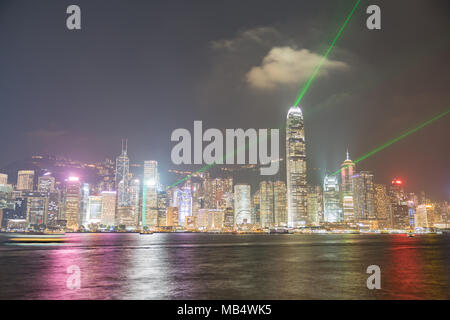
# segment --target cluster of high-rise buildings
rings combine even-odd
[[[131,174],[126,141],[122,141],[122,151],[114,163],[87,166],[97,168],[100,175],[104,174],[104,179],[96,184],[83,182],[78,176],[69,176],[58,182],[49,171],[36,178],[34,170],[19,170],[16,185],[8,184],[8,175],[0,173],[0,227],[4,230],[43,230],[47,229],[73,231],[143,231],[148,230],[166,232],[183,230],[217,232],[278,230],[318,230],[322,229],[345,230],[356,229],[379,230],[410,230],[416,228],[448,228],[448,202],[431,202],[423,193],[417,194],[405,192],[403,179],[394,178],[390,185],[375,184],[373,172],[357,170],[348,153],[338,172],[325,175],[322,185],[310,185],[307,181],[306,147],[303,116],[299,107],[293,107],[288,111],[286,130],[286,181],[271,179],[260,181],[256,189],[245,183],[235,183],[231,177],[211,177],[207,171],[195,172],[168,188],[161,185],[157,160],[144,161],[140,174]],[[114,173],[110,179],[107,172],[110,166]]]

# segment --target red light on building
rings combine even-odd
[[[398,185],[402,185],[403,183],[403,181],[399,179],[396,179],[392,181],[392,184]]]

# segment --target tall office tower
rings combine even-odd
[[[79,230],[79,224],[81,192],[81,185],[78,177],[69,177],[66,181],[66,186],[64,197],[64,218],[66,221],[66,226],[68,230],[75,231]]]
[[[87,215],[88,206],[88,202],[90,194],[90,188],[88,183],[83,183],[81,188],[81,192],[80,211],[80,225],[85,225],[87,221],[86,219]]]
[[[402,179],[397,178],[392,180],[391,185],[389,190],[389,194],[391,206],[390,217],[390,223],[392,228],[397,229],[410,229],[409,212],[406,193],[403,188],[404,183]]]
[[[178,208],[179,215],[179,219],[178,224],[181,226],[185,226],[187,217],[192,217],[192,199],[191,188],[185,186],[183,187],[175,190],[176,204]]]
[[[376,220],[376,214],[374,200],[375,191],[374,189],[373,174],[368,171],[361,171],[360,173],[353,176],[354,202],[355,221],[366,221],[370,220],[372,221]]]
[[[324,221],[334,223],[338,222],[342,222],[342,211],[340,207],[339,190],[339,185],[337,175],[330,176],[326,175],[324,179],[323,194],[324,217]]]
[[[101,223],[101,224],[109,227],[113,227],[116,226],[116,197],[117,195],[115,191],[103,191],[101,194],[102,200]]]
[[[307,194],[307,201],[308,223],[314,226],[319,226],[322,221],[323,217],[323,199],[322,188],[319,186],[309,186]]]
[[[18,172],[17,185],[16,189],[20,191],[31,191],[33,190],[34,182],[34,174],[35,174],[33,170],[19,170]]]
[[[411,229],[414,229],[415,223],[415,214],[416,208],[419,204],[418,203],[418,197],[413,193],[409,193],[407,197],[408,214],[409,220],[409,225]]]
[[[435,204],[435,213],[434,226],[440,228],[445,228],[445,229],[449,227],[450,218],[449,213],[449,207],[448,202],[444,201]]]
[[[46,193],[32,192],[22,194],[27,198],[27,223],[28,227],[37,227],[46,224],[47,215],[48,209],[48,197]]]
[[[260,184],[259,194],[260,198],[260,214],[261,228],[270,228],[274,227],[274,221],[275,223],[274,214],[274,192],[273,183],[270,181],[261,181]]]
[[[143,189],[142,204],[142,227],[153,227],[157,226],[158,220],[158,205],[157,201],[159,182],[159,177],[157,167],[157,161],[144,161]]]
[[[158,226],[162,227],[167,226],[167,211],[169,203],[169,201],[168,196],[166,191],[158,191],[158,201],[157,199],[158,205],[158,219],[157,226]]]
[[[203,181],[204,205],[205,208],[219,208],[223,206],[224,196],[227,193],[233,193],[233,178],[208,178]]]
[[[234,202],[235,220],[236,228],[240,228],[247,229],[251,227],[250,224],[252,224],[251,217],[251,194],[250,185],[246,184],[236,184],[234,187]]]
[[[261,220],[260,201],[260,192],[258,189],[254,194],[252,198],[252,208],[251,221],[252,221],[255,228],[261,228]]]
[[[287,189],[288,211],[288,227],[294,227],[306,225],[307,217],[307,199],[306,194],[307,190],[306,163],[305,140],[303,117],[301,109],[295,106],[291,107],[287,115],[286,134],[286,143]]]
[[[167,214],[166,219],[167,217],[167,221],[166,225],[174,228],[178,227],[179,217],[179,212],[177,207],[174,207],[170,206],[169,208],[168,206]]]
[[[117,192],[118,200],[118,207],[123,206],[129,206],[129,195],[128,191],[130,179],[129,170],[129,159],[127,153],[127,140],[122,140],[122,151],[121,155],[116,158],[115,183]]]
[[[54,191],[55,189],[55,178],[49,175],[49,173],[39,177],[38,180],[38,192],[42,192],[49,193]]]
[[[355,164],[350,159],[348,149],[346,159],[341,166],[341,193],[342,197],[341,201],[343,209],[343,221],[346,223],[355,222],[354,215],[354,210],[353,187],[353,183],[352,178],[355,172]]]
[[[376,216],[378,223],[379,228],[382,229],[387,228],[391,226],[390,217],[391,206],[389,197],[385,185],[381,184],[374,184],[374,201]]]
[[[232,207],[227,207],[224,212],[223,229],[224,231],[229,232],[233,231],[234,229],[234,211]]]
[[[94,225],[99,224],[101,223],[102,211],[102,197],[100,196],[89,196],[88,201],[87,209],[86,226],[90,228]]]
[[[131,213],[134,220],[134,224],[137,228],[139,226],[140,216],[140,180],[138,179],[133,179],[132,181],[131,179],[129,190]]]
[[[283,226],[283,227],[287,226],[288,219],[287,212],[287,202],[286,193],[287,195],[286,184],[282,181],[276,181],[273,183],[274,193],[274,211],[275,225],[278,226]]]
[[[46,223],[48,228],[52,229],[53,228],[59,228],[58,221],[61,217],[61,196],[60,191],[55,189],[54,191],[49,193],[48,196],[48,209]]]
[[[197,215],[200,208],[202,208],[203,200],[203,195],[202,184],[199,182],[189,182],[190,183],[186,183],[186,186],[190,186],[192,198],[192,215],[195,216]]]
[[[7,185],[8,175],[6,174],[0,173],[0,185]]]
[[[422,204],[417,206],[417,208],[415,216],[415,227],[418,228],[431,228],[434,226],[433,219],[434,207],[430,204]]]

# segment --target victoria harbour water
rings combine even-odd
[[[60,245],[12,245],[0,244],[0,299],[450,299],[450,236],[433,234],[410,237],[403,235],[329,235],[267,235],[259,234],[237,235],[228,234],[166,233],[147,235],[116,233],[99,234],[67,234],[71,243]],[[365,284],[370,275],[365,272],[369,265],[378,265],[381,270],[381,290],[369,290]],[[73,265],[78,266],[81,273],[81,289],[69,289],[66,284],[69,276],[67,269]]]

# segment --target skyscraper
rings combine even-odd
[[[87,227],[92,224],[98,224],[101,222],[102,208],[102,197],[100,196],[89,196],[88,201],[87,209],[86,224]]]
[[[142,227],[152,227],[157,226],[158,222],[158,203],[157,199],[158,197],[159,175],[158,177],[157,161],[144,161],[143,189],[142,212]]]
[[[250,227],[248,226],[254,222],[251,219],[251,198],[250,185],[246,184],[236,184],[234,187],[234,197],[235,223],[237,228],[243,228],[245,229]]]
[[[116,226],[116,196],[117,196],[115,191],[103,191],[101,194],[102,200],[101,223],[102,224],[111,227]]]
[[[342,222],[340,203],[339,194],[339,185],[337,175],[326,175],[324,179],[323,194],[324,218],[326,222],[336,223],[337,222]]]
[[[274,226],[274,189],[272,181],[261,181],[260,184],[259,194],[260,198],[259,205],[260,203],[260,219],[262,228],[270,228]]]
[[[375,184],[374,187],[375,191],[374,200],[375,210],[379,228],[385,228],[391,226],[390,217],[390,212],[391,210],[389,197],[387,193],[386,186],[381,184]]]
[[[74,231],[77,231],[79,227],[80,205],[81,195],[81,185],[78,177],[69,177],[66,181],[66,187],[64,197],[64,215],[66,222],[67,229]]]
[[[127,153],[127,140],[122,140],[122,151],[121,155],[116,158],[115,181],[118,199],[118,206],[129,206],[129,194],[128,192],[130,176],[129,175],[129,159]]]
[[[322,188],[319,186],[309,186],[307,194],[307,203],[308,221],[310,225],[317,226],[322,222],[323,218],[323,201]]]
[[[49,175],[51,174],[48,173],[38,178],[38,191],[40,192],[44,192],[49,193],[54,191],[55,187],[55,178]]]
[[[287,202],[286,195],[287,191],[285,182],[281,181],[276,181],[273,183],[274,195],[274,217],[275,221],[274,221],[276,226],[287,226],[288,219],[287,214]]]
[[[306,164],[305,141],[303,117],[301,109],[295,106],[290,108],[287,116],[286,135],[286,143],[287,189],[288,211],[288,224],[290,227],[305,226],[307,219],[307,209],[306,211],[307,199],[306,195],[307,193]]]
[[[374,177],[372,173],[368,171],[361,171],[360,173],[353,176],[354,203],[354,211],[355,221],[360,222],[372,222],[376,220],[376,215],[374,199],[375,194],[374,183]]]
[[[34,182],[34,174],[35,174],[33,170],[19,170],[18,172],[17,185],[16,189],[22,191],[31,191],[33,190]]]
[[[7,174],[0,173],[0,185],[5,185],[7,184],[8,176]]]
[[[342,200],[341,198],[343,209],[343,221],[347,223],[350,222],[354,222],[354,210],[353,187],[353,183],[352,178],[354,174],[355,165],[350,159],[348,149],[346,159],[341,166],[341,190]]]

